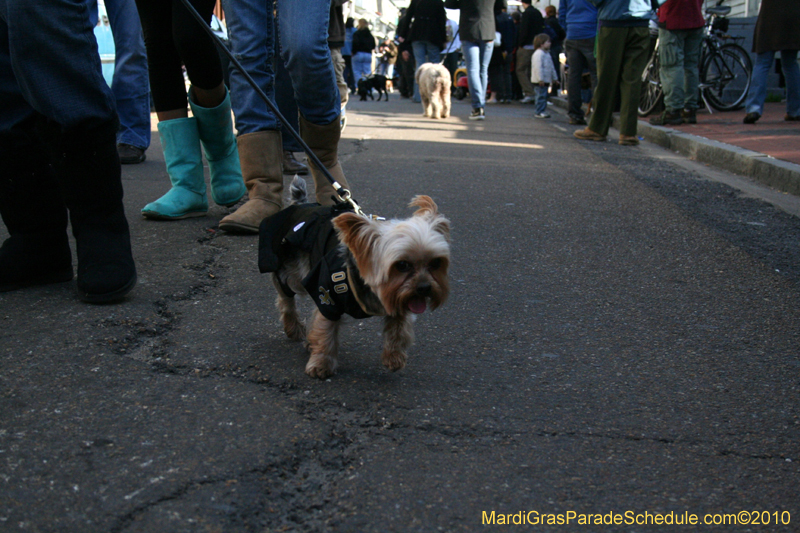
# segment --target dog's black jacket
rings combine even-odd
[[[363,287],[363,280],[351,280],[346,261],[346,252],[340,244],[331,221],[337,216],[352,209],[344,204],[324,207],[317,204],[292,205],[262,221],[259,233],[259,269],[261,273],[278,272],[286,261],[292,257],[294,250],[301,250],[309,255],[311,272],[302,280],[302,284],[323,316],[334,321],[339,320],[345,313],[357,319],[371,317],[359,304],[354,291],[354,282]],[[293,296],[294,292],[281,281],[281,288],[287,296]],[[357,270],[352,275],[358,276]]]

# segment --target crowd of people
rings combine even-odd
[[[233,233],[257,234],[260,221],[283,208],[283,171],[311,172],[320,204],[332,204],[337,187],[350,189],[337,155],[347,101],[360,79],[379,73],[405,97],[419,103],[420,93],[414,81],[415,68],[425,62],[443,63],[453,76],[463,58],[471,103],[470,121],[486,119],[486,104],[531,103],[537,118],[547,119],[548,99],[561,83],[562,51],[566,57],[569,124],[586,126],[573,134],[579,139],[605,142],[615,109],[620,109],[620,145],[636,145],[641,75],[651,49],[649,25],[657,19],[665,110],[650,122],[664,126],[696,121],[699,58],[704,22],[701,0],[564,0],[541,11],[527,0],[511,13],[505,0],[412,0],[399,18],[394,38],[375,39],[367,19],[343,18],[344,0],[305,1],[223,0],[230,49],[247,74],[278,107],[286,125],[238,69],[231,69],[229,82],[216,44],[180,0],[104,0],[116,43],[116,68],[112,89],[104,81],[93,29],[97,19],[97,1],[52,0],[44,10],[25,0],[0,0],[0,165],[0,213],[10,235],[0,249],[0,290],[71,280],[74,274],[67,230],[68,218],[77,244],[77,286],[81,299],[99,304],[121,299],[135,286],[137,277],[123,203],[120,164],[142,163],[150,142],[149,112],[151,95],[171,188],[140,211],[146,219],[173,220],[206,215],[209,207],[204,176],[203,151],[209,167],[211,199],[224,207],[247,201],[219,222],[222,230]],[[778,51],[786,84],[787,121],[800,121],[800,70],[796,59],[800,43],[800,4],[795,0],[762,0],[754,41],[755,67],[743,122],[754,124],[763,113],[767,74]],[[301,148],[285,126],[297,132],[315,156],[307,168],[292,157]],[[216,0],[187,0],[204,21],[211,23]],[[449,19],[445,8],[459,9],[459,22]],[[592,111],[588,121],[584,106],[588,101]]]

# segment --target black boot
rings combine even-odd
[[[36,142],[32,124],[28,122],[0,135],[0,213],[10,235],[0,248],[0,293],[29,286],[71,281],[73,277],[72,260],[67,233],[67,212],[56,177],[42,146]]]
[[[90,303],[108,303],[122,299],[135,286],[137,279],[135,266],[131,250],[129,228],[122,202],[123,194],[119,156],[116,149],[116,124],[106,123],[98,127],[83,128],[79,131],[61,132],[58,159],[58,168],[66,204],[69,210],[73,234],[77,242],[78,272],[77,286],[79,298]]]

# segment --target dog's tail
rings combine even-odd
[[[307,203],[308,195],[307,186],[306,182],[302,177],[295,175],[290,185],[290,194],[291,204],[300,204]]]

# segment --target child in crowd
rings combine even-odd
[[[550,38],[547,34],[543,33],[537,35],[534,39],[534,47],[535,51],[532,57],[531,82],[536,87],[535,118],[551,118],[547,112],[547,101],[549,88],[552,83],[554,87],[558,85],[558,76],[550,53],[551,43]]]

